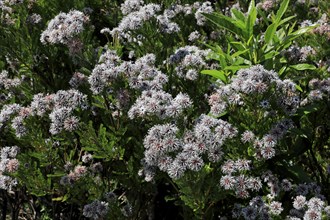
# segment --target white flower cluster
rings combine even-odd
[[[72,131],[76,129],[78,125],[79,119],[75,116],[72,115],[75,108],[79,107],[83,108],[87,102],[87,96],[83,94],[76,90],[71,89],[66,91],[60,90],[54,94],[45,95],[41,93],[35,94],[31,103],[30,106],[25,107],[15,104],[4,105],[0,113],[0,127],[1,127],[12,118],[11,126],[15,131],[17,137],[23,137],[27,132],[23,121],[29,117],[36,116],[42,117],[48,112],[50,112],[49,117],[51,121],[50,130],[50,134],[56,134],[64,129],[68,131]]]
[[[13,79],[9,78],[8,73],[8,71],[4,70],[0,73],[0,88],[2,88],[2,87],[8,90],[9,89],[14,87],[18,87],[22,82],[22,79],[16,78]]]
[[[321,216],[324,214],[329,216],[330,207],[326,205],[326,197],[320,194],[321,189],[316,183],[301,184],[293,186],[289,180],[284,179],[280,182],[278,178],[270,171],[268,169],[261,177],[268,187],[270,193],[266,197],[258,196],[252,198],[247,206],[236,203],[232,211],[232,217],[235,219],[257,219],[271,219],[275,216],[279,216],[283,210],[282,203],[275,200],[281,193],[287,192],[296,193],[297,196],[293,197],[293,208],[289,211],[289,215],[285,219],[295,220],[302,219],[308,220],[317,219],[322,220]],[[235,189],[234,184],[236,183],[234,178],[225,177],[221,182],[222,186],[232,187],[229,189]],[[228,161],[228,167],[235,167],[235,162],[231,161]],[[245,185],[248,186],[248,180]],[[307,196],[310,198],[308,201]]]
[[[129,42],[136,42],[141,43],[137,36],[134,36],[133,32],[143,26],[145,22],[155,19],[158,25],[158,31],[164,33],[170,34],[180,32],[181,28],[178,24],[172,20],[180,13],[184,15],[184,16],[194,14],[198,25],[205,25],[205,19],[201,13],[212,13],[214,10],[212,6],[211,2],[207,1],[202,3],[196,2],[192,5],[187,4],[183,5],[177,4],[173,5],[169,8],[165,9],[162,14],[157,14],[162,10],[161,5],[156,4],[152,4],[142,5],[145,3],[141,0],[126,0],[121,6],[121,12],[125,15],[121,21],[118,27],[111,30],[108,28],[101,29],[101,33],[110,33],[114,37],[118,37],[119,39],[126,40]],[[141,40],[144,36],[140,36]]]
[[[48,23],[48,27],[47,28],[41,35],[40,41],[44,44],[51,43],[49,44],[54,44],[58,43],[67,44],[71,41],[73,37],[80,33],[84,30],[84,24],[85,24],[89,21],[89,17],[84,14],[84,13],[77,10],[72,10],[68,13],[64,13],[62,12],[59,14]]]
[[[325,100],[329,100],[330,94],[330,78],[326,78],[328,79],[319,80],[321,79],[313,79],[309,81],[309,88],[311,89],[306,99],[302,101],[302,105],[307,105],[305,104],[310,103],[316,101]]]
[[[211,50],[202,50],[195,46],[186,46],[178,49],[169,57],[168,62],[171,64],[176,65],[175,69],[175,73],[178,77],[183,78],[190,80],[196,80],[198,77],[199,73],[198,73],[202,68],[206,68],[207,67],[207,63],[205,62],[207,54],[208,55],[210,51]]]
[[[271,100],[273,110],[283,110],[285,114],[294,114],[300,103],[300,99],[296,89],[296,85],[290,80],[281,80],[274,71],[265,70],[263,66],[257,65],[246,69],[242,69],[237,72],[237,77],[233,78],[232,82],[229,84],[221,86],[215,93],[210,96],[209,103],[211,106],[211,114],[218,115],[222,113],[227,109],[228,105],[244,105],[244,99],[253,99],[257,95],[262,95],[264,100]]]
[[[15,114],[20,111],[21,107],[19,104],[13,103],[15,104],[7,104],[3,106],[0,112],[0,128],[2,128],[5,124],[7,122],[10,120],[11,116]]]
[[[307,58],[316,54],[316,51],[310,46],[306,46],[300,47],[296,46],[292,46],[282,52],[283,55],[286,56],[290,63],[294,63],[303,62],[307,60]]]
[[[237,135],[237,130],[230,124],[220,119],[216,119],[206,115],[202,115],[192,130],[187,130],[182,137],[179,137],[178,133],[178,129],[174,124],[155,125],[149,130],[147,135],[144,140],[144,145],[145,149],[144,156],[144,167],[142,173],[147,181],[151,181],[157,167],[162,171],[167,172],[170,177],[174,179],[177,179],[183,176],[186,170],[199,171],[204,165],[204,158],[208,158],[208,161],[217,162],[221,159],[223,154],[222,147],[226,140],[233,138]]]
[[[257,159],[269,159],[275,156],[275,148],[278,143],[284,136],[287,132],[290,129],[294,127],[293,122],[290,120],[284,119],[279,121],[278,121],[268,133],[264,135],[261,139],[258,138],[254,139],[253,144],[256,153],[255,155]]]
[[[130,42],[131,41],[137,41],[131,35],[131,31],[139,29],[145,22],[155,17],[157,12],[159,12],[161,9],[160,5],[151,3],[140,7],[134,7],[139,10],[137,11],[133,11],[122,18],[122,19],[117,27],[110,31],[110,34],[114,37],[118,37],[121,39],[126,39]],[[130,9],[125,10],[128,12]]]
[[[134,105],[129,110],[128,114],[131,119],[138,117],[155,116],[162,118],[167,117],[177,117],[186,109],[191,106],[192,103],[187,94],[180,93],[174,98],[168,93],[162,90],[164,84],[168,81],[167,76],[160,71],[155,66],[156,58],[154,54],[147,54],[134,62],[130,61],[121,61],[115,51],[107,50],[100,58],[99,63],[96,65],[88,79],[91,91],[95,94],[99,94],[107,88],[108,89],[118,78],[127,80],[130,88],[142,91],[141,96],[137,98]],[[117,107],[121,108],[127,104],[129,100],[129,94],[124,90],[119,90],[117,96]]]
[[[0,0],[0,4],[1,18],[2,18],[4,23],[9,24],[14,24],[16,19],[12,18],[11,15],[14,11],[14,8],[13,10],[12,6],[23,3],[23,0]]]
[[[261,196],[256,196],[250,200],[249,205],[245,207],[241,205],[236,203],[232,212],[232,217],[238,219],[243,216],[243,219],[272,219],[272,216],[279,216],[283,210],[282,203],[281,203],[277,201],[273,201],[269,204],[266,203]]]
[[[5,175],[5,173],[12,173],[18,170],[19,165],[19,161],[16,158],[17,155],[19,151],[19,149],[16,145],[11,147],[4,147],[1,149],[0,158],[0,189],[9,190],[13,189],[11,188],[17,185],[17,181],[15,178]]]
[[[126,0],[125,2],[121,4],[121,13],[122,11],[123,15],[127,15],[135,11],[139,11],[143,4],[144,4],[143,0]]]
[[[214,10],[211,3],[212,2],[206,1],[202,3],[198,8],[198,9],[195,14],[195,17],[197,21],[197,25],[203,26],[204,25],[205,25],[206,20],[204,16],[201,14],[204,13],[209,14],[213,12]]]
[[[192,103],[188,95],[180,93],[173,99],[171,95],[167,93],[162,90],[147,90],[142,92],[142,95],[138,98],[134,104],[130,109],[127,115],[132,119],[136,117],[156,116],[160,118],[164,118],[169,117],[175,118],[179,116],[183,113],[184,109],[186,109],[191,106]]]
[[[286,217],[288,217],[288,219],[299,219],[310,220],[319,219],[319,220],[323,219],[322,216],[330,217],[329,209],[330,211],[330,206],[326,206],[326,200],[324,196],[320,195],[312,196],[309,200],[306,198],[306,194],[301,194],[294,197],[293,202],[293,209],[290,210],[290,215]],[[306,185],[305,186],[307,191],[311,187]],[[300,184],[300,188],[302,188],[301,186]],[[325,215],[322,214],[324,213]]]
[[[95,94],[99,94],[107,87],[111,85],[117,78],[120,75],[127,79],[131,88],[136,89],[143,90],[154,89],[158,90],[162,88],[163,84],[167,83],[167,76],[155,68],[154,64],[156,58],[154,54],[148,54],[138,59],[134,62],[128,61],[123,61],[117,56],[116,52],[111,50],[107,50],[100,58],[98,64],[96,65],[88,79],[90,86],[91,91]]]

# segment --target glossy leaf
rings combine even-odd
[[[307,63],[303,64],[291,65],[290,68],[292,68],[296,70],[315,70],[316,68],[315,66],[311,64],[305,64]]]
[[[286,11],[288,7],[290,0],[283,0],[280,5],[280,7],[276,14],[275,21],[276,19],[276,23],[279,23],[282,17]]]
[[[257,11],[256,9],[254,0],[252,0],[249,7],[247,20],[246,21],[246,29],[249,39],[253,34],[253,29],[257,16]]]
[[[211,14],[203,14],[206,19],[210,21],[217,26],[221,28],[223,28],[239,36],[244,36],[244,31],[245,27],[242,23],[231,18],[226,16],[219,13],[213,13]]]
[[[209,75],[221,80],[226,83],[227,83],[227,79],[223,71],[213,70],[202,70],[201,73],[204,74]]]
[[[269,26],[268,27],[266,30],[265,35],[265,41],[267,44],[270,43],[270,42],[275,34],[277,27],[277,25],[278,24],[274,23]]]
[[[241,20],[244,24],[246,20],[246,19],[243,13],[240,11],[234,8],[232,9],[231,10],[233,17],[237,20]]]

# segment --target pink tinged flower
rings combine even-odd
[[[211,105],[211,109],[210,112],[215,115],[218,115],[222,113],[226,110],[227,106],[227,104],[223,102],[224,103],[216,103],[215,105]]]
[[[167,156],[162,156],[164,157],[160,157],[158,160],[158,166],[160,170],[165,172],[166,171],[167,171],[173,162],[173,159],[172,158]]]
[[[241,171],[246,170],[250,170],[250,165],[248,165],[252,162],[250,160],[240,159],[238,159],[235,163],[235,165],[236,169]]]
[[[310,209],[306,211],[304,216],[303,219],[306,220],[320,220],[322,219],[322,215],[321,211]]]
[[[85,166],[77,165],[74,170],[74,174],[79,178],[83,176],[87,173],[87,168]]]
[[[262,143],[263,141],[264,146],[269,146],[274,147],[276,145],[277,141],[276,142],[276,137],[272,136],[274,135],[268,134],[266,135],[262,138]]]
[[[169,174],[170,178],[177,179],[178,179],[183,176],[184,173],[186,169],[187,168],[177,163],[173,163],[168,169],[167,172]]]
[[[236,170],[235,163],[231,160],[226,161],[224,164],[223,164],[221,168],[222,172],[226,174],[230,174],[234,172]]]
[[[307,197],[300,195],[298,196],[294,199],[293,206],[295,209],[299,210],[303,208],[304,208],[304,207],[306,203],[306,198]]]
[[[197,153],[202,153],[206,151],[207,149],[207,147],[205,143],[199,142],[200,143],[196,143],[194,146],[195,149]]]
[[[190,157],[187,161],[187,167],[192,170],[194,171],[198,171],[203,167],[204,163],[204,162],[201,157],[195,156]]]
[[[210,161],[215,163],[219,161],[222,157],[224,153],[220,150],[222,149],[218,147],[213,147],[209,149],[208,152],[208,158]]]
[[[238,198],[240,198],[245,199],[250,197],[248,196],[250,196],[248,191],[244,189],[238,189],[235,193]]]
[[[245,190],[248,186],[248,179],[243,175],[239,175],[241,176],[236,177],[236,188],[240,190]]]
[[[32,109],[28,107],[23,107],[20,109],[19,116],[20,116],[25,119],[26,118],[32,114]]]
[[[254,133],[251,131],[245,131],[241,136],[241,141],[244,143],[246,143],[254,141],[255,137]]]
[[[222,176],[220,180],[220,185],[226,189],[226,190],[230,190],[234,189],[236,181],[233,176],[229,175],[224,175],[226,176]]]
[[[166,151],[171,152],[177,150],[178,150],[179,146],[180,146],[179,144],[179,140],[175,138],[171,137],[167,138],[166,137],[163,141]]]
[[[269,205],[270,211],[269,209],[270,213],[272,213],[274,215],[281,215],[279,214],[283,211],[282,204],[282,203],[275,201],[274,201]]]
[[[256,178],[249,178],[247,186],[248,188],[254,191],[259,191],[262,187],[262,183],[259,177],[254,177]]]
[[[6,170],[11,173],[17,171],[19,166],[19,161],[16,159],[11,159],[7,162],[6,166]]]
[[[215,93],[210,96],[208,101],[210,105],[214,105],[218,104],[221,100],[221,98],[219,94],[220,93]]]
[[[275,156],[275,150],[274,148],[270,146],[265,146],[267,147],[262,147],[261,152],[262,157],[265,159],[269,159]]]
[[[308,98],[313,101],[321,100],[323,96],[321,95],[323,95],[321,91],[319,90],[313,90],[309,93]]]
[[[73,116],[69,117],[64,120],[64,129],[68,131],[73,131],[77,129],[79,124],[79,119],[77,117]]]
[[[307,204],[308,208],[311,209],[318,211],[321,211],[322,210],[324,205],[324,201],[323,201],[320,199],[316,197],[314,197],[310,199]]]

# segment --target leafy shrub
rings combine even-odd
[[[1,217],[36,219],[210,219],[329,219],[330,172],[329,149],[330,140],[329,101],[330,88],[329,37],[329,6],[327,2],[276,0],[250,1],[211,1],[198,2],[187,0],[178,2],[129,0],[123,1],[5,1],[0,1],[0,91],[0,196]]]

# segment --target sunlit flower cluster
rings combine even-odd
[[[84,30],[84,25],[89,21],[89,17],[87,16],[83,13],[77,10],[73,10],[68,13],[63,13],[63,12],[59,14],[48,23],[48,27],[47,28],[41,35],[40,41],[44,44],[50,43],[51,44],[58,44],[56,43],[68,44],[73,37],[80,33]]]

